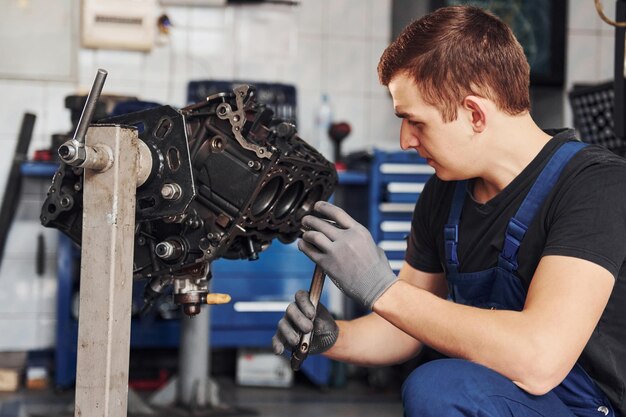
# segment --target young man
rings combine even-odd
[[[443,7],[408,26],[383,54],[378,68],[380,80],[391,92],[396,113],[402,120],[400,139],[403,150],[415,149],[435,170],[416,205],[404,265],[396,278],[381,250],[376,246],[367,230],[338,208],[322,201],[314,207],[320,216],[337,222],[337,227],[311,215],[302,219],[307,228],[298,247],[322,267],[342,291],[374,311],[365,317],[336,323],[322,305],[315,318],[306,292],[300,291],[280,322],[273,343],[276,354],[297,345],[299,332],[315,331],[312,349],[334,359],[369,366],[395,364],[415,356],[425,344],[449,357],[424,364],[413,371],[402,388],[406,416],[621,416],[626,417],[626,161],[600,147],[582,145],[569,130],[552,137],[542,131],[529,116],[529,67],[522,50],[509,28],[494,16],[474,7]]]

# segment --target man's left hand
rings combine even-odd
[[[329,203],[321,201],[315,204],[314,210],[320,217],[308,215],[302,219],[302,225],[309,230],[305,232],[298,244],[298,248],[323,269],[339,289],[348,296],[360,302],[371,309],[374,303],[397,279],[391,268],[383,250],[376,245],[367,229],[352,218],[343,210]]]

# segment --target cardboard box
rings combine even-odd
[[[286,357],[274,355],[271,351],[256,349],[239,349],[237,359],[237,363],[236,380],[239,385],[248,386],[290,387],[293,383],[293,372],[291,369],[289,361]]]
[[[0,368],[0,391],[5,392],[14,392],[19,388],[20,372],[19,370],[15,369]]]

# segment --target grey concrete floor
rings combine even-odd
[[[305,382],[298,381],[290,388],[241,387],[236,385],[231,378],[219,378],[220,397],[223,407],[200,413],[191,413],[178,410],[157,410],[153,417],[166,416],[170,417],[185,416],[210,417],[229,416],[290,417],[331,417],[335,416],[348,417],[371,417],[402,416],[402,407],[398,388],[378,389],[371,388],[364,382],[357,380],[349,380],[345,387],[321,389]],[[23,391],[15,393],[0,393],[0,417],[73,417],[73,392],[58,393],[52,390],[38,391]]]

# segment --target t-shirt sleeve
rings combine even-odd
[[[424,272],[435,273],[442,272],[443,270],[441,261],[437,251],[436,241],[433,232],[434,213],[433,208],[435,204],[436,196],[435,188],[436,178],[434,176],[429,179],[420,195],[413,214],[411,225],[411,229],[408,237],[407,248],[405,255],[405,261],[414,268]]]
[[[598,264],[617,276],[626,256],[626,165],[614,162],[609,164],[598,164],[589,166],[577,174],[575,181],[571,181],[556,204],[553,216],[548,216],[548,233],[543,255],[559,255],[576,257]]]

